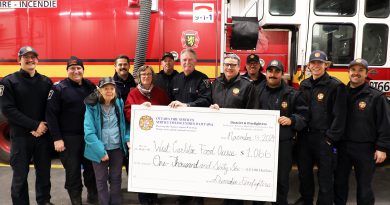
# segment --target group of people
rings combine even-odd
[[[318,168],[318,190],[317,204],[346,204],[348,197],[348,180],[353,166],[357,183],[357,204],[374,204],[374,196],[371,185],[376,163],[382,163],[386,158],[386,151],[390,149],[390,109],[388,100],[383,93],[369,86],[366,81],[368,70],[368,63],[363,59],[356,59],[349,64],[348,71],[350,82],[346,85],[334,77],[328,75],[327,70],[331,63],[323,51],[312,51],[307,65],[311,73],[311,77],[302,81],[298,90],[294,89],[283,80],[284,66],[279,60],[270,60],[263,75],[259,56],[251,53],[246,60],[246,74],[240,75],[240,57],[235,54],[227,54],[223,60],[223,74],[212,83],[206,75],[195,69],[197,53],[191,48],[184,49],[180,54],[180,63],[183,71],[179,73],[174,69],[175,59],[171,53],[165,52],[161,59],[162,69],[157,75],[151,66],[146,65],[139,67],[134,77],[129,72],[130,58],[122,54],[115,59],[115,73],[113,77],[105,77],[100,80],[97,86],[83,77],[84,67],[82,60],[74,56],[68,60],[66,68],[68,77],[55,84],[48,78],[37,72],[38,54],[34,48],[27,46],[21,48],[18,53],[18,63],[22,66],[20,70],[3,78],[0,84],[1,88],[2,111],[9,121],[12,147],[10,161],[13,171],[11,194],[13,204],[29,204],[28,185],[27,180],[30,160],[34,163],[36,174],[36,200],[38,204],[51,204],[50,199],[50,148],[53,144],[65,169],[65,188],[68,192],[72,205],[82,204],[82,174],[87,192],[87,203],[98,203],[102,205],[121,204],[121,176],[123,164],[128,171],[129,127],[132,105],[152,106],[157,105],[166,105],[172,108],[183,107],[209,107],[213,109],[227,108],[280,110],[280,127],[277,196],[275,204],[288,205],[287,197],[289,189],[289,176],[293,161],[293,147],[296,138],[297,157],[301,198],[297,203],[308,205],[313,204],[315,188],[313,170],[315,164]],[[158,194],[138,193],[140,204],[158,204]],[[175,204],[204,204],[203,198],[180,196]],[[225,199],[224,205],[244,204],[243,200]],[[252,202],[258,205],[265,202]]]

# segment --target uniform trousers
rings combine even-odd
[[[83,170],[84,183],[87,188],[88,192],[97,193],[96,186],[96,182],[94,173],[92,165],[92,162],[84,157],[84,149],[85,145],[84,136],[80,135],[81,136],[63,136],[65,146],[65,150],[59,154],[61,161],[65,169],[65,187],[70,193],[72,192],[76,194],[81,192],[83,187],[81,177],[81,164],[84,171]]]
[[[333,182],[334,180],[334,171],[337,159],[337,155],[333,146],[328,144],[326,141],[325,133],[321,131],[310,131],[299,136],[297,144],[298,148],[298,167],[300,183],[300,191],[305,205],[312,205],[313,203],[315,187],[313,169],[315,164],[317,165],[318,169],[317,175],[319,187],[317,202],[317,205],[332,205],[334,196]]]
[[[373,205],[375,202],[374,195],[371,184],[375,170],[375,165],[374,156],[375,148],[373,143],[342,142],[339,146],[338,153],[338,165],[335,174],[335,205],[345,205],[347,201],[348,197],[349,186],[349,177],[353,166],[355,173],[355,178],[357,182],[357,195],[356,197],[358,205]]]
[[[40,137],[35,137],[31,135],[29,136],[11,136],[11,149],[10,164],[13,170],[13,173],[11,189],[11,195],[13,204],[20,205],[29,205],[29,191],[27,177],[28,179],[29,166],[31,159],[35,168],[36,179],[35,188],[37,204],[43,204],[50,201],[51,196],[50,195],[51,185],[50,181],[51,153],[53,144],[51,140],[48,136],[44,135]]]
[[[121,190],[121,182],[122,166],[124,154],[120,148],[112,150],[107,150],[107,152],[109,159],[108,161],[98,163],[92,162],[95,173],[99,204],[102,205],[120,205],[122,201]],[[111,184],[109,187],[107,183]]]

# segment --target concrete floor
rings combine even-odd
[[[377,168],[373,183],[374,190],[376,198],[376,205],[390,205],[390,165]],[[70,205],[70,202],[67,193],[64,188],[64,168],[58,168],[60,164],[59,160],[53,160],[53,164],[55,168],[52,168],[51,175],[52,189],[51,193],[52,197],[52,202],[57,205]],[[10,194],[10,190],[12,175],[12,169],[6,165],[0,165],[0,178],[2,189],[0,196],[0,204],[5,205],[12,204]],[[130,205],[138,205],[137,195],[134,193],[129,193],[126,191],[127,181],[126,171],[123,171],[122,178],[123,204]],[[298,185],[297,170],[293,169],[290,176],[290,183],[289,202],[291,203],[299,197],[298,190]],[[29,177],[29,192],[31,205],[36,204],[35,199],[35,192],[34,188],[35,176],[34,169],[31,167]],[[356,204],[355,196],[356,194],[356,184],[351,175],[350,185],[349,204]],[[176,196],[159,195],[162,204],[168,204],[166,205],[174,204]],[[223,201],[220,199],[205,199],[205,205],[220,205]],[[83,202],[86,202],[86,192],[83,192]],[[246,205],[250,204],[248,201]]]

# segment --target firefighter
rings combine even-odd
[[[114,81],[115,81],[117,93],[118,97],[122,99],[125,103],[130,89],[136,87],[136,84],[133,76],[129,73],[130,63],[130,59],[128,56],[124,55],[120,55],[116,57],[114,61],[115,73],[113,77]],[[128,174],[128,170],[129,160],[128,152],[126,152],[126,156],[123,159],[123,165],[126,169],[126,173]]]
[[[305,128],[307,124],[308,107],[307,104],[301,96],[300,98],[300,92],[287,85],[283,79],[283,64],[277,60],[271,60],[266,69],[266,82],[258,89],[259,103],[258,108],[268,110],[280,110],[280,117],[277,122],[280,124],[279,145],[278,178],[277,183],[277,198],[274,204],[283,205],[288,205],[289,176],[292,166],[292,160],[293,139],[297,132]],[[253,202],[257,205],[264,204],[264,202]]]
[[[54,142],[55,151],[59,152],[59,156],[65,170],[65,189],[67,189],[72,205],[79,205],[82,201],[81,195],[83,186],[81,178],[81,165],[83,168],[84,185],[87,187],[88,192],[87,201],[90,203],[97,203],[97,194],[95,178],[91,161],[83,157],[85,144],[84,139],[84,114],[85,110],[84,99],[95,90],[96,86],[88,80],[83,78],[84,70],[83,61],[73,55],[67,62],[66,70],[68,77],[58,83],[54,84],[51,90],[47,101],[46,116],[49,129]]]
[[[251,54],[247,56],[246,63],[245,67],[247,71],[244,75],[246,77],[252,80],[253,80],[254,83],[256,87],[260,87],[265,81],[266,78],[264,74],[263,74],[260,72],[264,69],[263,68],[260,63],[260,59],[258,55],[254,54]]]
[[[20,70],[3,78],[0,87],[0,95],[2,103],[2,111],[9,121],[10,126],[11,148],[10,164],[13,170],[11,190],[11,195],[13,204],[22,205],[30,204],[29,199],[28,180],[29,164],[32,159],[35,167],[36,180],[35,189],[37,205],[50,204],[50,192],[51,188],[50,177],[51,155],[52,145],[50,136],[47,133],[48,128],[45,119],[46,100],[50,89],[52,85],[52,81],[47,77],[38,73],[36,69],[38,62],[38,54],[36,50],[29,46],[21,47],[18,53],[18,63],[22,66]]]
[[[309,120],[307,128],[299,134],[297,142],[297,155],[300,185],[300,192],[302,197],[300,201],[307,205],[313,204],[314,191],[315,189],[313,172],[314,164],[317,164],[318,170],[317,174],[318,178],[319,190],[317,204],[326,205],[333,204],[333,172],[335,168],[336,160],[336,150],[334,146],[335,142],[339,141],[344,132],[346,119],[346,89],[344,84],[336,78],[329,76],[326,70],[330,65],[326,54],[323,51],[315,50],[310,55],[308,66],[313,76],[301,82],[299,90],[302,92],[302,96],[306,99],[309,105]]]
[[[256,90],[252,81],[245,77],[239,75],[240,62],[240,58],[235,54],[229,54],[224,57],[224,62],[223,66],[224,70],[224,74],[215,80],[212,85],[212,100],[213,104],[209,107],[216,109],[223,108],[232,108],[251,109],[255,108],[255,100]]]
[[[173,77],[179,73],[175,70],[174,69],[174,62],[175,64],[174,56],[169,52],[165,52],[162,57],[161,60],[161,65],[163,68],[157,75],[155,85],[163,89],[168,95],[169,91],[170,86],[171,88],[171,84]]]
[[[114,78],[118,93],[118,96],[125,102],[127,98],[130,88],[136,87],[136,84],[133,76],[129,73],[130,63],[130,59],[128,56],[124,55],[120,55],[115,58],[114,68],[115,66],[115,73],[113,77],[113,80]]]
[[[383,162],[386,158],[386,151],[390,149],[390,107],[387,99],[383,92],[369,86],[366,81],[368,69],[368,64],[366,60],[362,59],[356,59],[350,63],[348,72],[350,81],[347,86],[348,97],[347,122],[345,134],[339,143],[338,156],[338,164],[335,175],[335,205],[343,205],[347,204],[349,177],[353,166],[357,183],[357,204],[362,205],[373,205],[375,201],[371,183],[375,169],[375,165]]]
[[[224,62],[223,66],[224,70],[224,74],[216,79],[212,84],[212,100],[213,104],[209,107],[213,109],[226,108],[251,109],[254,109],[256,105],[256,89],[252,81],[245,77],[239,75],[240,63],[240,58],[235,54],[229,54],[224,57]],[[242,200],[225,199],[224,202],[225,205],[243,205],[244,201]]]
[[[190,48],[186,48],[181,53],[180,60],[183,71],[175,76],[172,81],[172,84],[170,90],[170,96],[173,101],[168,105],[173,108],[180,107],[208,107],[211,102],[211,89],[209,80],[207,76],[201,72],[195,70],[195,66],[197,58],[196,52]]]
[[[195,71],[195,66],[197,58],[196,52],[192,48],[188,48],[181,51],[180,60],[181,65],[184,71],[180,73],[173,78],[172,83],[170,90],[170,97],[173,101],[168,105],[172,108],[185,107],[206,107],[210,106],[211,100],[211,88],[208,76],[196,70]],[[187,204],[191,201],[191,197],[180,196],[176,202],[177,205]],[[192,202],[197,205],[203,205],[203,198],[195,197]]]

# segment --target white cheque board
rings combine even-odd
[[[173,109],[166,106],[154,106],[147,108],[143,106],[132,105],[130,136],[131,146],[130,153],[128,191],[142,192],[222,198],[268,201],[275,201],[276,197],[279,133],[279,125],[277,121],[280,111],[259,110],[227,109],[213,110],[209,108],[185,108]]]

